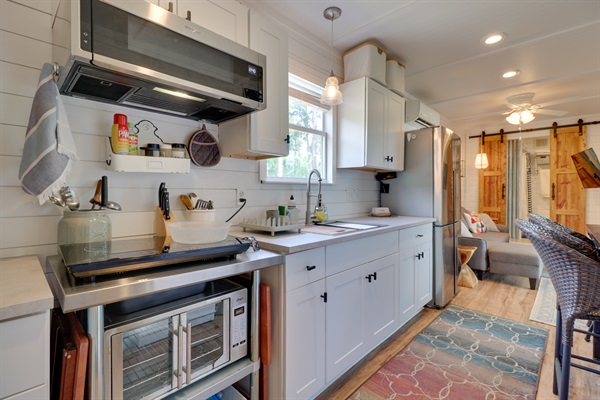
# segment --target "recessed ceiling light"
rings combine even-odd
[[[516,70],[511,70],[504,73],[503,73],[502,77],[505,78],[511,78],[516,76],[520,74],[520,70],[514,69]]]
[[[501,41],[506,38],[507,35],[504,33],[495,33],[487,36],[482,39],[483,43],[490,45],[493,44],[497,43]]]

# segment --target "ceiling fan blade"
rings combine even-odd
[[[585,98],[582,96],[571,96],[573,97],[569,97],[548,102],[535,105],[538,106],[536,107],[542,108],[555,105],[567,103],[575,101],[583,100]]]
[[[568,114],[568,112],[567,111],[551,110],[541,108],[536,111],[535,110],[535,114],[541,114],[557,116],[563,116]]]

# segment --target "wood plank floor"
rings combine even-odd
[[[536,400],[550,400],[559,398],[552,393],[553,366],[555,327],[529,320],[529,316],[537,291],[529,290],[529,282],[527,278],[490,274],[473,289],[461,287],[459,292],[451,304],[550,329],[539,382]],[[425,309],[406,325],[335,382],[316,399],[321,400],[342,400],[346,399],[365,381],[404,347],[442,312],[441,310]],[[569,394],[570,399],[577,400],[600,399],[600,376],[572,367]],[[573,354],[592,355],[592,344],[584,341],[583,334],[576,334]]]

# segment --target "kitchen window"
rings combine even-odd
[[[333,108],[320,104],[319,99],[321,88],[290,73],[289,78],[290,85],[289,90],[289,156],[268,159],[261,162],[260,174],[262,182],[306,183],[306,179],[312,169],[316,169],[320,172],[324,183],[333,183],[333,155],[334,151],[333,126]]]

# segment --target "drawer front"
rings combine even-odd
[[[316,281],[325,277],[325,248],[321,247],[305,251],[288,255],[285,259],[286,292]]]
[[[400,230],[399,233],[399,244],[401,248],[412,247],[432,240],[433,232],[433,227],[431,223],[417,226]]]
[[[30,315],[0,323],[0,376],[0,398],[4,398],[26,390],[47,384],[49,357],[49,345],[50,339],[49,330],[49,311],[41,314]]]
[[[357,266],[398,252],[398,233],[396,231],[386,233],[327,246],[326,249],[326,275],[330,276]]]

